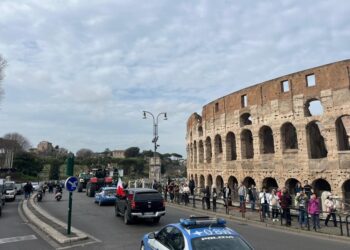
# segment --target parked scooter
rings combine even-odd
[[[59,186],[56,187],[55,198],[58,202],[59,201],[62,199],[62,188]]]
[[[37,197],[36,195],[37,199],[38,200],[36,201],[41,202],[43,197],[43,192],[41,188],[40,188],[37,193]]]

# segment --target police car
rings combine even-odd
[[[160,231],[150,233],[145,235],[142,240],[140,249],[149,250],[153,249],[162,250],[210,250],[232,250],[236,249],[243,250],[249,250],[253,249],[237,232],[225,226],[226,222],[225,220],[219,218],[201,217],[196,217],[192,216],[188,219],[180,219],[180,223],[170,224],[164,227]]]

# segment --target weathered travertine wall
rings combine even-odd
[[[247,185],[255,183],[258,188],[265,187],[288,186],[292,192],[296,181],[308,180],[313,186],[315,191],[319,193],[323,190],[329,190],[338,195],[346,196],[344,192],[350,193],[350,149],[349,145],[350,125],[350,60],[345,60],[280,77],[233,93],[218,99],[204,106],[201,116],[194,112],[187,121],[187,163],[188,177],[193,176],[198,186],[211,185],[221,186],[227,182],[232,186],[236,183],[243,182]],[[314,110],[308,104],[321,104],[317,111],[324,110],[319,114],[313,114]]]

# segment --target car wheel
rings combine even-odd
[[[145,249],[144,244],[142,241],[140,248],[140,250],[144,250]]]
[[[154,224],[158,224],[160,220],[160,217],[155,217],[154,219],[153,217],[153,222]]]
[[[131,221],[128,214],[127,210],[125,210],[124,215],[124,223],[127,225],[131,224]]]

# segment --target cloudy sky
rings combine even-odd
[[[6,76],[2,84],[5,94],[0,104],[0,135],[10,132],[17,132],[27,137],[34,147],[43,139],[75,152],[81,148],[89,148],[95,151],[102,151],[106,148],[121,149],[137,145],[142,149],[152,149],[152,120],[142,120],[142,109],[155,113],[167,111],[169,120],[159,122],[159,151],[185,154],[185,127],[187,119],[193,112],[201,112],[202,106],[217,98],[245,87],[286,74],[336,61],[350,58],[350,1],[280,0],[273,1],[231,0],[204,1],[142,0],[69,0],[62,1],[34,0],[0,0],[0,52],[7,61]]]

